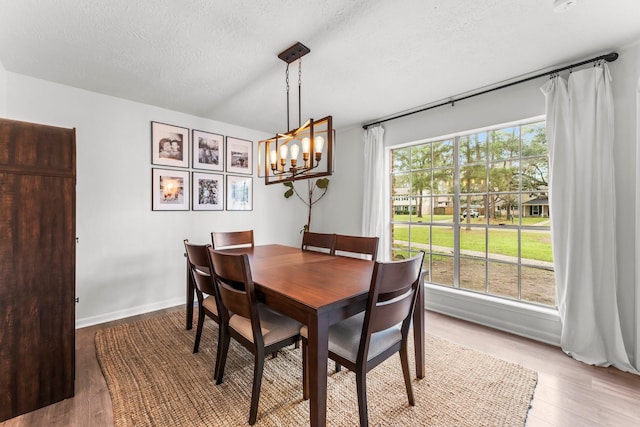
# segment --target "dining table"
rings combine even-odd
[[[326,426],[326,419],[328,350],[328,332],[331,325],[365,310],[375,261],[352,257],[331,255],[327,253],[303,250],[299,247],[294,247],[274,244],[249,247],[225,249],[227,253],[247,253],[258,300],[270,307],[308,326],[308,355],[310,403],[310,426]],[[422,282],[418,288],[418,300],[413,315],[413,327],[416,369],[416,376],[423,379],[425,374],[424,341],[424,292]],[[187,274],[186,328],[191,329],[193,318],[194,284]]]

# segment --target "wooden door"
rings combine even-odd
[[[0,119],[0,421],[19,415],[73,396],[75,372],[75,148],[75,130]]]

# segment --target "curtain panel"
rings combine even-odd
[[[613,155],[614,133],[612,87],[608,65],[604,64],[571,73],[568,80],[556,75],[542,89],[546,102],[547,138],[549,144],[551,229],[558,304],[562,325],[561,342],[562,350],[577,360],[600,366],[615,366],[622,370],[634,372],[623,341],[617,299],[617,278],[615,228],[615,189]]]
[[[381,125],[366,128],[363,136],[364,142],[364,177],[363,181],[364,185],[362,219],[362,236],[376,236],[380,238],[378,253],[378,260],[385,260],[389,258],[389,240],[385,232],[384,203],[384,190],[385,186],[384,173],[384,147],[383,140],[384,130]]]

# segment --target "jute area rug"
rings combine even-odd
[[[214,385],[213,374],[218,325],[208,319],[205,323],[199,354],[191,353],[196,329],[188,331],[184,329],[184,312],[178,311],[98,331],[95,338],[97,356],[112,398],[115,426],[247,426],[253,370],[253,356],[232,340],[223,385]],[[367,374],[367,391],[370,425],[378,426],[524,426],[537,381],[537,374],[518,365],[504,361],[432,336],[426,335],[426,378],[412,382],[417,406],[408,405],[399,356],[394,356]],[[304,426],[309,424],[309,404],[302,400],[301,350],[292,347],[280,351],[276,358],[268,358],[265,365],[259,407],[257,426]],[[329,361],[327,412],[327,426],[358,426],[358,411],[354,374],[346,370],[334,374],[333,363]]]

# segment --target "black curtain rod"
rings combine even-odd
[[[602,60],[609,62],[614,62],[619,56],[617,52],[611,52],[611,53],[599,56],[591,59],[576,63],[550,71],[541,73],[536,75],[488,89],[475,93],[470,94],[462,97],[453,99],[434,105],[383,119],[363,125],[363,129],[389,121],[443,106],[451,104],[452,105],[456,102],[464,100],[487,93],[519,84],[545,76],[559,73],[566,70],[594,62]]]

